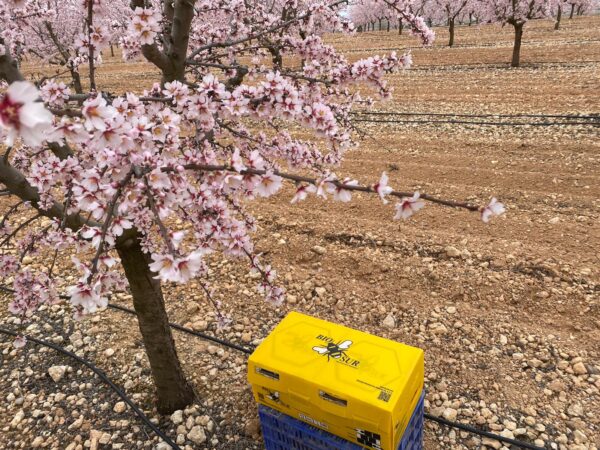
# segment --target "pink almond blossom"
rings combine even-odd
[[[495,197],[491,199],[489,204],[481,210],[481,219],[484,223],[488,223],[492,217],[502,215],[505,211],[505,207],[502,203],[498,202]]]
[[[389,202],[384,198],[394,190],[388,184],[388,177],[386,173],[387,172],[383,172],[380,179],[377,183],[373,185],[373,189],[379,196],[384,204],[386,204]]]
[[[425,202],[420,199],[420,194],[417,190],[412,197],[402,197],[400,201],[395,205],[396,213],[394,217],[395,220],[401,219],[404,220],[410,217],[425,206]]]
[[[16,140],[17,136],[21,136],[25,144],[30,146],[37,147],[44,141],[50,131],[53,120],[52,114],[44,107],[43,103],[39,102],[39,93],[36,87],[31,83],[27,81],[18,81],[11,84],[3,97],[0,101],[0,123],[2,127],[8,129],[6,140],[7,145],[12,146]]]

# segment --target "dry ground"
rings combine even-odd
[[[256,245],[274,261],[291,296],[287,304],[276,311],[263,305],[242,265],[219,260],[213,263],[221,294],[235,327],[223,335],[234,340],[257,343],[292,308],[426,349],[427,410],[543,445],[564,449],[596,449],[600,444],[600,129],[588,127],[484,127],[449,125],[375,125],[362,126],[369,135],[358,150],[349,155],[341,172],[371,183],[386,169],[394,187],[484,203],[494,194],[507,204],[507,215],[486,226],[473,214],[429,206],[408,222],[392,222],[392,209],[360,195],[348,206],[311,200],[290,208],[290,192],[252,206],[261,223]],[[379,107],[384,110],[469,113],[600,113],[600,17],[564,20],[562,29],[556,33],[548,21],[527,24],[520,70],[506,67],[511,53],[511,30],[493,26],[457,28],[457,48],[443,47],[447,32],[437,28],[438,40],[433,49],[413,49],[414,70],[392,77],[395,99]],[[42,406],[47,395],[73,388],[73,400],[61,400],[63,425],[41,440],[47,448],[64,448],[72,442],[83,445],[93,429],[111,433],[111,443],[102,448],[151,448],[151,444],[130,413],[111,413],[115,400],[86,371],[67,373],[67,387],[49,381],[46,370],[52,364],[72,364],[50,353],[29,349],[25,356],[14,354],[4,339],[4,372],[0,387],[0,448],[27,448],[47,427],[30,412],[38,408],[53,417],[57,415],[54,401]],[[259,448],[254,406],[245,379],[244,356],[177,335],[181,357],[202,398],[199,409],[210,413],[218,425],[205,444],[206,448]],[[97,362],[150,411],[152,386],[134,320],[117,312],[107,311],[69,331],[38,326],[41,336],[64,335],[80,353]],[[167,290],[172,321],[214,330],[214,315],[194,286]],[[413,38],[384,33],[364,33],[352,38],[330,37],[351,59],[416,45]],[[110,60],[101,71],[101,85],[144,87],[155,80],[153,68]],[[500,447],[497,443],[429,425],[426,430],[426,449]],[[167,417],[158,420],[173,436],[187,432],[185,427],[176,431]],[[20,407],[25,409],[24,425],[9,426]],[[381,325],[388,314],[396,321],[392,329]],[[23,401],[4,401],[9,390]],[[311,251],[316,244],[327,249],[323,256]],[[67,429],[83,413],[83,425]],[[4,323],[14,324],[3,309]],[[113,356],[105,355],[106,348],[117,349]],[[36,368],[27,375],[22,364]]]

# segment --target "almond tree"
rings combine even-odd
[[[556,0],[481,0],[475,4],[479,7],[474,14],[485,21],[511,25],[514,27],[515,35],[511,65],[513,67],[519,67],[520,63],[520,55],[524,26],[530,20],[552,17],[552,13]]]
[[[441,21],[448,24],[449,30],[449,41],[448,46],[452,47],[454,45],[455,31],[455,26],[456,22],[460,16],[468,12],[468,11],[471,6],[472,0],[433,0],[427,4],[427,16],[437,21]]]
[[[390,96],[384,76],[408,67],[411,58],[393,53],[350,63],[320,36],[322,30],[350,31],[353,25],[338,14],[343,2],[282,0],[276,2],[220,0],[133,1],[122,45],[125,58],[143,57],[159,69],[162,78],[141,92],[111,93],[94,83],[98,57],[109,41],[95,25],[112,5],[104,0],[83,0],[80,4],[80,33],[72,37],[86,63],[90,89],[79,95],[59,80],[45,80],[38,89],[20,70],[17,55],[34,50],[46,59],[46,54],[21,36],[17,27],[5,26],[0,33],[0,76],[9,86],[0,99],[1,138],[6,146],[0,160],[0,192],[3,198],[0,225],[0,278],[15,291],[8,309],[26,319],[41,305],[56,303],[66,294],[77,320],[105,307],[112,292],[130,292],[156,386],[158,411],[166,414],[192,403],[194,394],[179,361],[168,323],[163,290],[177,283],[196,283],[215,307],[223,325],[227,320],[214,296],[215,290],[206,261],[213,253],[248,261],[249,270],[259,275],[258,289],[269,304],[280,305],[286,294],[276,283],[276,271],[260,258],[252,242],[256,221],[244,208],[246,202],[276,194],[285,182],[295,185],[294,204],[311,195],[343,202],[350,201],[354,192],[362,192],[385,204],[396,198],[394,219],[405,220],[428,203],[474,211],[486,222],[504,209],[495,199],[484,207],[391,188],[387,175],[364,185],[337,172],[346,151],[354,145],[351,109],[371,101],[364,90],[385,98]],[[0,0],[0,17],[30,21],[36,27],[56,14],[45,1]],[[433,34],[397,0],[385,0],[387,7],[395,10],[427,44]],[[288,125],[299,125],[313,137],[301,140]],[[302,62],[284,65],[292,54]],[[36,266],[24,264],[25,257],[37,260]]]
[[[354,24],[363,25],[367,30],[370,23],[373,30],[375,29],[374,25],[376,20],[379,20],[381,30],[381,21],[385,18],[388,22],[388,32],[390,20],[396,18],[398,22],[399,33],[401,34],[403,29],[404,23],[407,23],[414,33],[421,36],[425,45],[430,45],[435,38],[435,34],[429,30],[421,16],[426,4],[427,0],[356,0],[349,8],[349,15]]]
[[[13,5],[27,5],[26,9],[16,7],[3,9],[0,30],[0,35],[10,34],[11,53],[16,62],[32,56],[41,63],[47,62],[59,67],[59,71],[70,73],[71,81],[70,85],[76,93],[84,93],[79,70],[80,66],[88,64],[89,53],[88,36],[92,41],[92,45],[104,49],[109,43],[117,41],[115,37],[119,35],[125,18],[131,13],[127,1],[121,0],[110,1],[110,7],[95,7],[92,26],[93,32],[88,35],[81,32],[83,24],[87,22],[88,12],[82,5],[81,0],[51,0],[43,2],[12,1]],[[99,52],[95,52],[95,66],[101,64],[102,56]],[[95,82],[91,77],[90,82]]]

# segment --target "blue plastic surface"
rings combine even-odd
[[[265,446],[265,450],[361,450],[365,448],[355,443],[347,441],[339,437],[265,406],[259,404],[259,413]],[[424,402],[425,392],[423,391],[403,436],[396,450],[422,450],[423,444]]]

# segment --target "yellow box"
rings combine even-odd
[[[256,401],[365,447],[384,450],[394,450],[398,445],[422,391],[424,378],[424,354],[422,350],[295,312],[290,312],[250,356],[248,363],[248,377]]]

